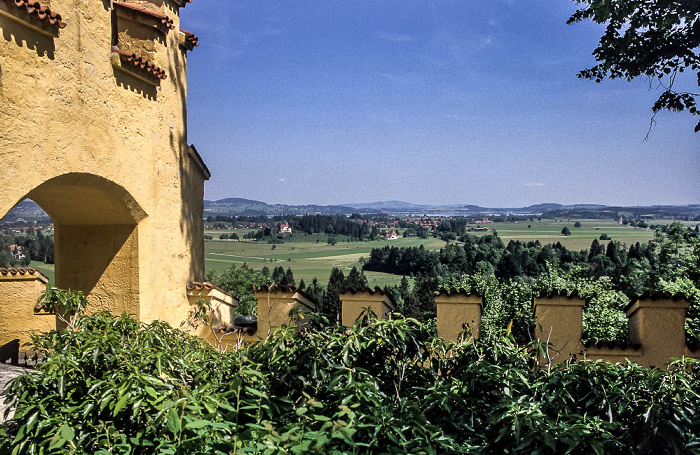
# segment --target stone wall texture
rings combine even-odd
[[[118,2],[106,0],[87,1],[53,0],[46,4],[61,17],[62,28],[32,15],[12,1],[0,0],[0,180],[0,216],[26,197],[35,200],[52,218],[56,227],[56,286],[84,290],[95,309],[103,309],[118,313],[126,311],[145,321],[160,319],[178,325],[187,315],[188,307],[185,283],[203,279],[203,185],[209,174],[198,155],[188,147],[186,123],[186,48],[180,28],[179,9],[185,2],[163,0],[123,2],[143,9],[126,19],[116,12]]]

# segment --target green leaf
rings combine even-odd
[[[70,427],[65,424],[61,426],[60,433],[62,437],[68,440],[73,440],[75,436],[75,434],[74,430]]]
[[[172,434],[176,435],[180,432],[181,428],[181,424],[177,413],[175,409],[171,408],[168,412],[166,420],[166,427]]]

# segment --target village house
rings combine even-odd
[[[21,246],[12,244],[14,245],[9,245],[10,255],[11,253],[12,258],[17,259],[24,259],[25,255]]]

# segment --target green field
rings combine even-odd
[[[424,245],[427,249],[438,250],[446,243],[437,239],[400,238],[392,241],[348,242],[338,235],[338,243],[332,246],[327,244],[327,236],[322,234],[309,235],[299,234],[285,240],[285,244],[273,245],[264,242],[221,240],[205,241],[205,270],[220,273],[232,264],[241,265],[245,262],[257,271],[266,266],[271,270],[278,266],[289,267],[293,270],[297,284],[303,278],[307,284],[316,276],[322,285],[326,284],[332,267],[339,267],[345,274],[354,266],[361,267],[360,258],[369,256],[371,249],[388,245],[400,247]],[[491,231],[472,233],[476,235],[485,235],[495,230],[505,243],[511,240],[530,241],[539,240],[543,244],[560,242],[568,248],[577,250],[589,248],[592,240],[605,233],[612,239],[629,245],[635,242],[646,242],[654,236],[653,230],[644,230],[618,224],[611,220],[546,220],[529,222],[485,224]],[[379,272],[366,272],[370,286],[381,286],[399,283],[401,277]],[[54,266],[34,261],[29,265],[43,273],[54,283]],[[250,229],[231,230],[208,230],[204,232],[216,239],[222,234],[236,233],[242,238]],[[568,226],[572,234],[566,237],[560,234],[564,226]],[[574,221],[581,221],[582,227],[574,228]],[[650,224],[663,224],[667,221],[651,221]]]
[[[559,242],[567,248],[577,250],[589,248],[593,239],[599,238],[601,234],[605,233],[613,240],[625,243],[629,246],[636,242],[646,242],[654,237],[654,230],[645,230],[618,224],[612,220],[552,220],[544,219],[539,221],[512,223],[498,223],[486,224],[492,231],[496,230],[499,236],[506,244],[509,240],[532,241],[539,240],[542,244],[546,244]],[[564,236],[560,233],[564,227],[568,227],[571,232],[571,236]],[[573,224],[577,221],[581,223],[581,228],[575,228]],[[486,233],[478,231],[477,235],[485,235]],[[664,222],[651,222],[656,225]]]
[[[302,277],[307,284],[316,276],[322,285],[326,284],[332,267],[338,267],[346,273],[354,266],[361,267],[360,258],[369,256],[371,249],[388,245],[400,247],[424,245],[427,249],[438,250],[446,243],[437,239],[400,238],[392,241],[356,242],[345,242],[342,236],[338,236],[338,243],[332,246],[327,244],[327,236],[322,234],[297,234],[286,239],[284,244],[274,245],[262,242],[222,240],[205,241],[205,257],[206,269],[219,273],[234,264],[240,265],[246,263],[257,271],[266,265],[271,270],[276,267],[291,268],[298,284]],[[634,228],[618,224],[611,220],[547,220],[513,223],[488,223],[489,232],[474,232],[475,235],[485,235],[495,230],[506,244],[510,239],[525,241],[539,240],[543,244],[560,242],[568,248],[577,250],[589,248],[592,241],[605,232],[611,239],[629,244],[636,242],[646,242],[653,237],[653,231]],[[402,277],[378,272],[366,272],[370,286],[381,286],[398,283]],[[207,231],[205,232],[217,239],[220,234],[236,232],[241,238],[250,229]],[[568,226],[572,234],[564,237],[560,232],[564,226]],[[574,228],[574,221],[580,221],[582,226]]]
[[[404,246],[418,246],[422,244],[427,248],[438,249],[444,245],[443,241],[435,239],[401,238],[393,241],[351,242],[344,241],[342,236],[337,237],[338,243],[332,246],[327,244],[327,235],[319,234],[310,235],[298,234],[293,237],[286,239],[284,244],[272,245],[267,243],[248,241],[214,240],[205,242],[205,263],[207,272],[211,270],[219,273],[234,263],[239,265],[246,263],[257,271],[266,265],[270,270],[281,265],[285,269],[290,266],[298,283],[303,278],[307,284],[316,276],[324,286],[327,282],[332,267],[338,267],[346,274],[354,266],[360,267],[360,258],[369,256],[371,249],[387,245]],[[389,284],[398,284],[401,278],[393,275],[375,272],[366,273],[370,286],[383,286]],[[232,230],[227,233],[236,232],[241,237],[248,230]],[[219,231],[215,238],[224,231]]]

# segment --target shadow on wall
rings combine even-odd
[[[203,209],[204,186],[200,174],[201,170],[195,165],[188,149],[186,133],[187,129],[187,88],[186,84],[187,70],[186,51],[179,46],[177,51],[171,53],[168,69],[168,77],[178,93],[183,124],[170,129],[170,140],[172,150],[179,155],[174,157],[180,165],[180,187],[182,203],[181,207],[180,228],[184,238],[189,239],[190,267],[194,274],[193,279],[201,279],[204,275]],[[181,131],[182,135],[178,136],[175,131]],[[204,180],[210,178],[206,175]]]
[[[139,94],[143,97],[150,100],[156,100],[157,96],[157,87],[147,83],[123,71],[113,67],[113,72],[117,85],[125,89]]]
[[[54,38],[46,35],[40,34],[17,22],[11,20],[4,16],[0,16],[0,29],[5,40],[9,42],[14,42],[20,47],[25,47],[35,51],[39,57],[45,56],[52,60],[55,58],[55,49]]]
[[[124,311],[139,316],[138,245],[138,223],[147,216],[140,206],[124,188],[102,177],[83,173],[68,173],[51,179],[41,184],[26,195],[42,207],[55,223],[55,277],[57,286],[80,290],[91,296],[91,305],[96,310],[106,310],[117,313]]]

